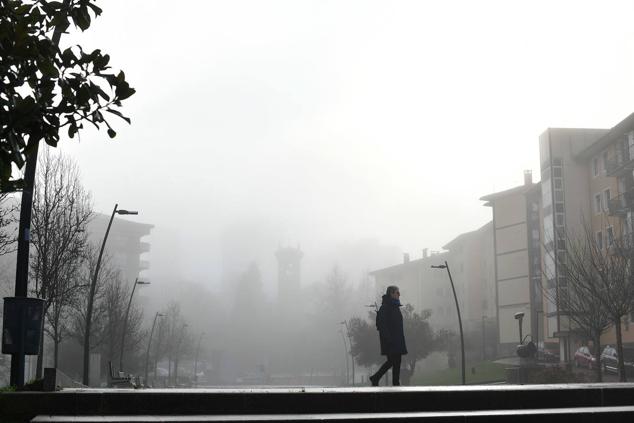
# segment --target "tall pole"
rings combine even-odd
[[[352,367],[352,385],[355,386],[355,367],[354,358],[352,354],[352,341],[350,333],[350,329],[349,324],[347,320],[342,321],[346,328],[346,334],[348,338],[349,353]]]
[[[91,283],[88,301],[84,334],[83,357],[83,384],[89,387],[90,348],[90,340],[91,322],[94,298],[98,275],[103,253],[111,226],[115,215],[117,211],[118,204],[115,204],[105,235],[103,240]]]
[[[30,236],[33,194],[35,183],[35,178],[37,161],[40,139],[35,138],[29,139],[30,152],[26,158],[24,183],[21,200],[20,217],[17,248],[15,294],[16,297],[28,297],[28,273]],[[24,351],[23,337],[21,336],[19,343],[19,353],[11,355],[10,385],[20,387],[24,385],[25,356]],[[54,46],[58,46],[63,32],[58,25],[54,31],[51,41]],[[20,334],[24,329],[24,325],[25,321],[22,317],[19,323]],[[67,8],[70,4],[70,0],[64,0],[63,3]]]
[[[485,361],[486,359],[486,346],[485,327],[485,322],[486,316],[483,315],[482,318],[482,360]]]
[[[33,140],[29,144],[33,143],[32,149],[26,160],[24,180],[24,186],[22,192],[20,217],[17,250],[15,293],[16,297],[28,297],[28,278],[29,248],[31,237],[30,233],[33,195],[36,170],[39,140]],[[10,385],[20,387],[24,386],[25,357],[23,339],[21,335],[19,341],[19,353],[11,355]],[[24,319],[22,315],[19,324],[20,334],[24,329]]]
[[[348,353],[347,349],[348,350],[345,339],[345,335],[344,335],[342,330],[339,330],[340,334],[341,334],[344,347],[344,353],[346,368],[346,385],[348,385],[349,381],[349,372]]]
[[[436,266],[432,265],[431,268],[446,269],[448,274],[456,306],[457,313],[460,333],[461,351],[461,374],[462,384],[465,385],[466,384],[465,361],[465,356],[464,339],[463,330],[459,305],[455,288],[451,274],[449,266],[447,261],[444,261],[445,264]]]
[[[119,367],[120,371],[123,371],[123,365],[124,345],[127,328],[129,313],[131,306],[132,301],[136,286],[142,284],[149,284],[149,282],[145,282],[139,281],[137,276],[134,282],[133,286],[127,307],[125,315],[123,328],[121,346]]]
[[[199,338],[195,356],[194,371],[194,385],[196,388],[197,384],[197,367],[201,342],[204,332],[202,332]]]
[[[144,382],[147,387],[148,375],[149,356],[153,333],[155,328],[156,322],[159,316],[163,316],[163,314],[156,312],[155,316],[151,330],[147,348],[146,353],[145,361]]]
[[[464,340],[463,329],[460,310],[456,292],[449,266],[447,261],[445,261],[445,264],[450,281],[451,284],[457,311],[459,325],[461,346],[461,368],[462,384],[466,385],[465,360],[465,353]]]
[[[184,336],[185,330],[185,329],[188,325],[187,324],[183,324],[180,335],[177,345],[174,363],[174,382],[176,387],[178,383],[178,363],[180,351],[180,346]]]

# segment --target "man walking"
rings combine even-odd
[[[399,288],[396,286],[389,286],[382,298],[382,304],[377,313],[376,322],[377,328],[379,332],[380,342],[381,354],[387,356],[387,360],[379,369],[376,373],[369,378],[373,386],[378,386],[380,378],[392,367],[392,376],[394,386],[400,386],[400,372],[401,356],[407,353],[404,335],[403,324],[403,319],[400,309],[401,305]]]

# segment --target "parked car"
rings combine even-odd
[[[558,351],[555,350],[539,348],[537,353],[537,357],[539,361],[549,363],[558,363],[560,360]]]
[[[582,346],[578,348],[574,355],[574,362],[576,367],[582,367],[590,369],[594,368],[596,364],[596,360],[587,346]]]
[[[607,372],[618,374],[618,355],[616,350],[613,346],[608,345],[604,349],[601,355],[601,363],[604,373],[609,373]],[[624,348],[624,363],[627,376],[628,375],[634,375],[634,350],[628,348]]]

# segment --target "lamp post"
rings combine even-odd
[[[158,317],[162,317],[166,315],[161,313],[157,312],[156,312],[155,316],[151,330],[147,348],[146,352],[144,377],[145,385],[147,385],[148,377],[149,356],[152,339],[153,334]]]
[[[346,386],[349,382],[349,371],[348,354],[348,350],[345,339],[345,336],[342,330],[338,330],[341,335],[344,347],[345,360],[346,368]]]
[[[182,342],[185,332],[185,328],[187,328],[189,324],[185,323],[182,326],[179,339],[177,343],[175,358],[174,369],[174,381],[176,386],[178,383],[178,362],[180,351],[180,346]]]
[[[93,278],[91,283],[87,307],[84,336],[83,353],[83,384],[89,386],[90,351],[90,338],[91,322],[94,298],[97,280],[102,257],[108,236],[115,214],[126,215],[137,215],[138,211],[118,210],[118,204],[115,204],[102,244],[94,271]]]
[[[120,357],[119,370],[123,373],[123,365],[124,345],[129,313],[131,306],[132,301],[136,286],[139,285],[149,285],[151,282],[140,281],[137,276],[134,282],[133,286],[127,307],[124,319],[121,344]]]
[[[485,361],[486,359],[486,344],[485,327],[487,316],[483,314],[482,319],[482,360]]]
[[[459,327],[460,332],[461,350],[461,372],[462,384],[465,385],[466,384],[465,361],[465,357],[464,340],[460,309],[455,288],[447,261],[445,261],[443,265],[432,265],[431,268],[442,269],[446,269],[448,274],[452,289],[457,311]]]
[[[194,385],[196,388],[197,384],[197,365],[198,363],[199,353],[202,337],[206,333],[202,332],[199,337],[198,343],[195,356],[194,371]]]
[[[524,312],[518,312],[514,314],[514,319],[518,320],[519,330],[519,343],[523,345],[523,318],[525,314]]]
[[[346,334],[348,338],[349,353],[352,366],[352,385],[355,386],[355,368],[354,357],[352,356],[352,352],[351,350],[352,346],[352,342],[350,332],[350,328],[347,320],[345,320],[339,323],[345,325],[346,329]]]

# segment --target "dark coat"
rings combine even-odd
[[[400,304],[395,302],[390,296],[384,294],[382,304],[377,313],[376,325],[379,332],[381,352],[382,355],[389,355],[398,354],[402,355],[407,354],[403,326],[403,318],[400,309]]]

